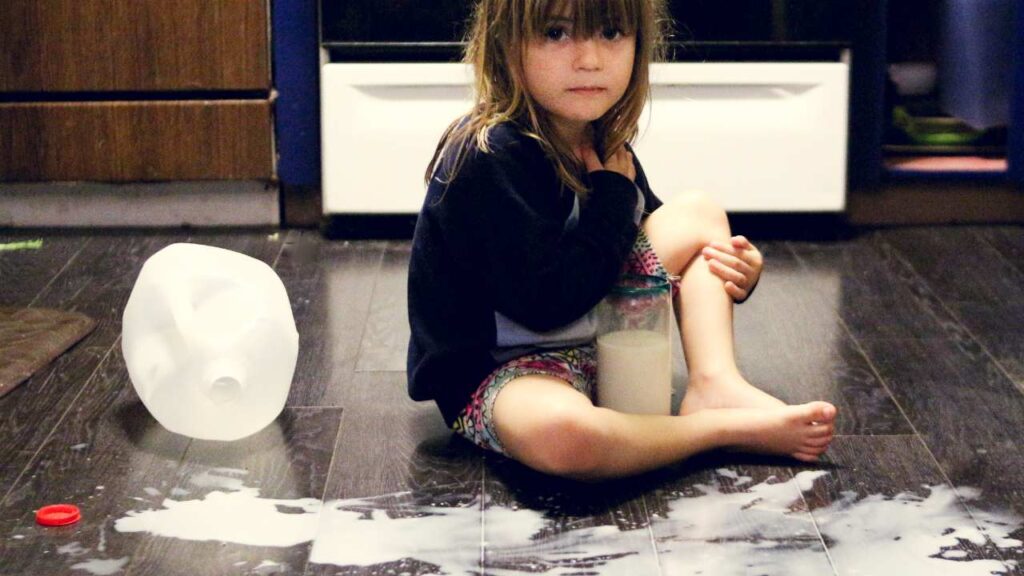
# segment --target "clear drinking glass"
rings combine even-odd
[[[671,345],[670,331],[673,321],[670,284],[667,279],[655,276],[625,275],[597,307],[597,358],[598,364],[597,405],[625,413],[670,415],[671,411],[672,388]]]

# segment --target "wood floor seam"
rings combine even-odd
[[[27,307],[33,307],[35,303],[47,290],[65,270],[67,270],[92,240],[92,237],[86,237],[74,254],[69,257],[62,268],[52,275],[50,280],[37,293]]]
[[[287,230],[281,240],[279,248],[270,265],[271,269],[275,270],[275,274],[278,264],[279,260],[284,252],[286,246],[289,242],[292,236],[296,232],[293,230]]]
[[[914,433],[912,434],[835,434],[834,438],[904,438],[902,437],[911,438],[916,438],[921,435]]]
[[[646,529],[648,533],[653,554],[658,567],[658,574],[661,576],[666,576],[661,556],[658,551],[657,540],[654,533],[652,519],[645,498],[641,497],[639,500],[647,525]]]
[[[821,544],[827,560],[832,571],[832,576],[839,576],[838,569],[827,544],[818,521],[814,514],[812,513],[811,506],[806,497],[803,491],[798,488],[797,491],[800,499],[806,509],[809,518],[814,528],[816,536]],[[790,470],[789,474],[791,482],[795,480],[795,476]]]
[[[481,467],[480,480],[478,488],[479,492],[480,528],[479,559],[479,566],[482,572],[486,573],[487,564],[486,561],[486,505],[487,501],[486,492],[486,482],[487,478],[486,471],[486,467]]]
[[[1019,262],[1009,259],[1003,251],[992,241],[990,237],[980,233],[979,228],[971,227],[971,233],[983,243],[991,247],[998,256],[1006,265],[1015,269],[1022,275],[1024,275],[1024,263]]]
[[[330,483],[334,462],[337,457],[338,452],[338,448],[342,434],[343,424],[346,417],[346,411],[342,410],[340,416],[337,430],[334,441],[332,445],[331,456],[328,460],[326,467],[327,473],[325,477],[323,490],[318,497],[321,502],[325,502]],[[309,573],[310,563],[310,555],[308,553],[301,572],[304,576]],[[317,521],[317,527],[315,535],[320,534],[323,523],[324,515],[321,513]],[[310,546],[310,554],[312,551],[312,543]]]
[[[841,318],[839,321],[851,338],[870,368],[880,384],[886,391],[910,427],[913,432],[913,436],[917,437],[925,446],[932,458],[938,466],[938,461],[933,454],[912,420],[909,416],[897,397],[893,393],[889,385],[877,367],[867,351],[843,320]]]
[[[985,534],[986,541],[990,538],[986,533],[986,529],[985,524],[981,522],[970,504],[968,499],[964,497],[961,489],[952,480],[925,441],[923,437],[919,437],[918,440],[927,452],[934,462],[944,481],[956,496],[957,501],[970,517],[981,534]],[[993,548],[1005,564],[1007,559],[997,547]]]
[[[405,370],[392,370],[370,369],[354,369],[353,372],[364,374],[406,374]]]
[[[67,416],[75,407],[85,390],[89,388],[100,369],[109,357],[111,353],[120,342],[119,336],[99,361],[85,381],[74,398],[67,407],[51,428],[31,457],[26,463],[19,475],[0,499],[0,510],[4,507],[10,495],[19,484],[26,473],[32,466],[36,459],[43,450],[56,431]]]
[[[358,337],[359,344],[356,348],[356,352],[352,361],[352,372],[360,372],[358,369],[359,361],[363,353],[363,347],[369,324],[368,320],[372,313],[375,294],[376,296],[381,273],[387,253],[390,244],[385,242],[380,250],[376,264],[373,270],[373,283],[370,290],[367,304],[364,308],[363,313],[363,317],[362,328]]]
[[[890,388],[885,382],[877,368],[873,363],[869,355],[862,345],[854,332],[843,318],[837,314],[836,320],[843,332],[853,345],[861,357],[867,364],[875,378],[885,391],[889,398],[897,408],[905,423],[909,425],[914,434],[918,435],[917,430],[908,416],[906,412],[900,404]],[[804,270],[809,270],[810,266],[792,246],[787,242],[785,245],[792,255]]]
[[[1024,396],[1024,382],[1017,381],[1010,372],[977,334],[972,331],[957,311],[949,306],[940,294],[934,292],[927,281],[901,253],[899,249],[882,239],[881,241],[887,245],[905,268],[916,276],[950,317],[954,318],[962,329],[971,339],[977,345],[981,348],[992,363],[1017,389]],[[1002,255],[998,250],[994,250],[998,254]]]

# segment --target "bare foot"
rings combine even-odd
[[[753,386],[738,373],[733,373],[714,378],[705,378],[691,377],[687,390],[681,405],[680,414],[684,415],[705,409],[740,408],[752,408],[769,409],[787,406],[783,401]]]
[[[723,447],[748,452],[788,456],[807,462],[815,462],[826,450],[833,438],[836,407],[826,402],[816,401],[807,404],[769,408],[739,409],[709,409],[723,427]]]

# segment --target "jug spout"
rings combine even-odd
[[[246,385],[245,370],[241,363],[228,360],[219,360],[211,364],[207,369],[203,381],[206,388],[205,393],[214,404],[224,404],[236,401],[244,391]]]

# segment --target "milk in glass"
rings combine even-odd
[[[600,406],[626,413],[667,415],[671,413],[671,344],[670,331],[672,325],[671,286],[665,278],[651,276],[625,275],[598,306],[597,367],[598,375],[597,380],[596,403]]]
[[[622,412],[638,414],[669,414],[671,409],[671,365],[670,342],[663,334],[648,330],[623,330],[601,335],[597,340],[598,374],[598,404]]]

